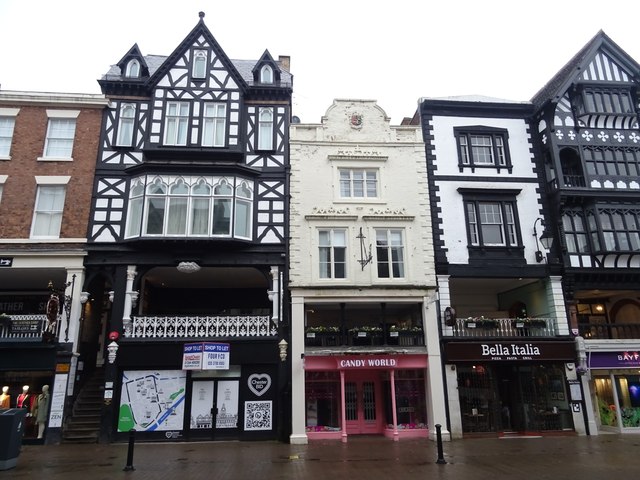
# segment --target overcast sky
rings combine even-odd
[[[273,57],[290,55],[294,86],[294,113],[305,123],[318,123],[335,98],[375,99],[396,124],[416,111],[418,98],[476,94],[520,101],[530,99],[600,28],[640,63],[640,0],[540,0],[533,2],[518,0],[394,0],[326,0],[313,2],[302,0],[152,0],[55,0],[0,0],[0,89],[7,90],[101,93],[97,80],[137,42],[143,54],[169,55],[198,22],[198,11],[205,11],[205,24],[231,59],[257,59],[267,48]]]

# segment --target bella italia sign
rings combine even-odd
[[[498,361],[529,361],[546,360],[574,362],[576,357],[574,341],[533,341],[529,342],[519,341],[497,341],[495,342],[450,342],[445,344],[444,353],[447,362],[468,361],[478,362],[483,361],[487,362]]]

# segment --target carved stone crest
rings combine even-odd
[[[356,129],[361,129],[363,125],[363,115],[355,112],[354,112],[350,114],[349,121],[351,128]]]

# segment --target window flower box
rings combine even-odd
[[[349,333],[351,338],[351,345],[364,345],[366,346],[371,345],[377,345],[381,344],[382,334],[382,328],[378,327],[364,326],[349,329]]]
[[[464,322],[466,328],[472,329],[476,328],[489,329],[499,328],[499,320],[482,317],[468,317]]]
[[[526,318],[519,318],[512,320],[512,328],[546,328],[546,322],[544,319]]]
[[[424,336],[423,329],[419,327],[399,327],[394,325],[389,328],[387,342],[390,345],[417,346],[424,345]]]
[[[340,328],[338,327],[317,326],[307,328],[305,335],[305,346],[335,346],[340,344]]]

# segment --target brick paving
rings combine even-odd
[[[591,437],[561,437],[459,440],[443,444],[445,464],[437,464],[437,445],[425,439],[411,439],[395,442],[379,437],[350,437],[348,444],[332,441],[314,442],[308,445],[290,445],[273,442],[144,443],[137,443],[134,450],[132,471],[126,471],[128,444],[92,445],[23,445],[16,468],[0,472],[0,479],[95,480],[129,479],[133,480],[252,479],[329,479],[333,480],[416,479],[495,480],[502,479],[565,479],[598,480],[626,478],[636,478],[640,469],[640,435],[618,435],[610,434]]]

